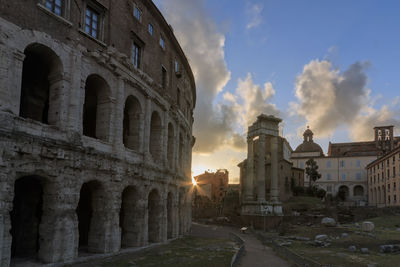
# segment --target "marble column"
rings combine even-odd
[[[265,151],[265,140],[266,136],[262,134],[259,136],[258,147],[258,154],[257,175],[257,187],[258,185],[257,191],[258,189],[257,199],[260,203],[265,201]]]
[[[270,200],[273,202],[279,202],[279,198],[278,177],[278,137],[276,136],[272,136],[271,139],[271,189],[270,193],[271,197]]]
[[[245,196],[245,200],[249,201],[253,200],[253,190],[254,170],[254,162],[253,143],[253,138],[249,137],[248,138],[247,140],[248,144],[247,167],[246,171]]]

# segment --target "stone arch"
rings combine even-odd
[[[172,123],[169,123],[168,126],[168,135],[167,150],[167,154],[168,166],[171,168],[175,167],[174,166],[174,137],[175,133]]]
[[[149,151],[154,161],[159,162],[162,158],[162,123],[161,118],[158,112],[154,110],[151,116],[150,133]]]
[[[142,119],[142,108],[138,99],[130,94],[126,100],[124,109],[123,128],[123,142],[125,147],[138,151],[140,150],[141,138],[141,132],[143,120]]]
[[[364,190],[363,186],[359,185],[357,185],[353,187],[353,196],[358,197],[360,197],[364,195]]]
[[[29,118],[46,124],[57,125],[61,122],[58,121],[60,111],[59,109],[61,102],[60,90],[62,77],[63,77],[63,66],[61,60],[53,50],[46,46],[38,43],[34,43],[27,46],[24,51],[25,57],[23,64],[19,115],[24,118]]]
[[[123,190],[121,199],[122,199],[121,205],[120,216],[121,238],[121,247],[134,247],[140,245],[140,227],[141,219],[144,214],[139,208],[140,195],[135,186],[128,186]]]
[[[110,124],[111,112],[111,91],[109,86],[105,79],[100,76],[96,74],[92,74],[87,77],[85,84],[85,97],[83,111],[83,135],[99,139],[105,141],[109,141]]]
[[[16,180],[14,186],[14,191],[13,208],[10,213],[11,223],[11,228],[10,232],[12,237],[11,254],[11,258],[18,257],[16,258],[22,257],[37,258],[39,254],[39,250],[42,244],[42,239],[40,237],[40,225],[43,213],[44,178],[37,176],[25,176]]]
[[[175,212],[174,201],[174,197],[172,192],[169,192],[167,198],[167,239],[169,239],[173,237],[174,227],[174,221]]]
[[[104,252],[104,237],[105,227],[103,222],[106,214],[105,205],[106,200],[105,199],[106,194],[103,184],[96,180],[92,180],[83,184],[81,188],[79,202],[76,211],[78,218],[79,244],[79,250],[91,252]]]
[[[148,198],[148,243],[156,243],[161,241],[161,233],[162,213],[163,209],[162,207],[160,195],[157,189],[154,189],[149,193]]]
[[[349,197],[349,190],[348,186],[344,185],[342,185],[339,187],[338,194],[339,192],[339,197],[340,197],[342,201],[346,201]]]

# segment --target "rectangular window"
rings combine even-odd
[[[304,163],[302,162],[300,162],[300,168],[304,168]]]
[[[342,173],[341,178],[343,180],[347,179],[346,178],[346,174],[344,173]]]
[[[388,184],[387,187],[387,192],[390,192],[390,184]]]
[[[330,168],[331,166],[331,161],[327,161],[327,168]]]
[[[141,52],[142,54],[141,47],[136,43],[133,44],[132,53],[132,63],[136,68],[140,68],[141,66]]]
[[[357,160],[356,162],[356,166],[359,167],[360,167],[360,160]]]
[[[46,0],[45,3],[46,8],[57,15],[61,16],[62,15],[63,1],[64,0]]]
[[[395,156],[393,156],[393,163],[395,163]]]
[[[148,33],[151,35],[153,35],[153,28],[152,24],[149,23],[148,26]]]
[[[328,173],[327,176],[327,180],[331,180],[331,174]]]
[[[160,36],[160,42],[159,42],[161,47],[164,49],[165,49],[165,44],[164,40],[162,36]]]
[[[163,88],[166,88],[167,86],[167,71],[162,65],[162,77],[161,84]]]
[[[393,191],[396,191],[396,182],[394,182],[393,185]]]
[[[387,172],[387,179],[389,179],[390,175],[390,169],[388,169]]]
[[[139,10],[139,8],[135,3],[134,8],[134,17],[140,21],[141,21],[142,16],[142,12],[140,8]]]
[[[356,178],[357,180],[361,180],[361,173],[356,173]]]
[[[394,195],[393,198],[395,204],[397,201],[397,195]]]
[[[177,60],[175,60],[174,63],[174,67],[175,73],[179,72],[179,64]]]
[[[393,172],[392,177],[395,178],[396,174],[396,170],[394,165],[393,170]]]
[[[99,32],[100,18],[100,14],[90,7],[88,6],[86,7],[85,20],[85,32],[91,36],[95,38],[99,38]]]
[[[340,167],[343,167],[341,168],[345,167],[345,162],[346,161],[342,160],[340,162]]]
[[[327,186],[327,192],[332,192],[332,186]]]
[[[391,201],[390,196],[389,194],[388,199],[388,200],[389,205]]]

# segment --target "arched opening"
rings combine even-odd
[[[168,192],[167,205],[167,238],[169,239],[173,237],[173,228],[174,222],[173,218],[174,214],[173,201],[173,196],[171,192],[169,194]]]
[[[14,190],[13,209],[10,213],[11,221],[11,230],[10,232],[12,236],[11,257],[14,258],[36,258],[40,247],[40,241],[39,226],[42,220],[43,200],[43,188],[39,177],[35,176],[27,176],[17,180],[15,183]]]
[[[111,107],[110,102],[110,89],[107,83],[103,78],[95,74],[93,74],[87,77],[85,85],[85,99],[83,111],[83,135],[99,139],[104,141],[108,141],[110,124]]]
[[[24,118],[29,118],[44,123],[53,125],[57,123],[56,118],[56,110],[60,103],[54,103],[54,97],[50,97],[50,95],[57,85],[57,79],[60,80],[58,76],[62,76],[62,64],[58,56],[49,48],[43,45],[35,43],[28,46],[24,51],[25,57],[23,64],[20,103],[20,111],[19,115]]]
[[[151,118],[150,135],[149,149],[154,161],[158,162],[161,160],[162,156],[162,126],[161,119],[158,113],[159,112],[154,111],[152,114]]]
[[[140,137],[142,118],[142,112],[140,104],[138,100],[133,96],[129,96],[126,101],[124,109],[123,128],[123,142],[126,147],[134,150],[139,151],[140,147]]]
[[[161,228],[162,212],[162,206],[160,200],[160,196],[157,190],[155,189],[149,193],[148,200],[148,241],[149,243],[153,243],[160,242],[160,232]]]
[[[355,197],[359,197],[364,195],[364,188],[360,185],[358,185],[354,187],[353,190],[353,194]]]
[[[140,229],[138,228],[138,224],[140,219],[142,215],[138,209],[139,196],[137,191],[134,186],[129,186],[125,188],[122,194],[122,200],[120,214],[121,240],[121,247],[125,248],[130,247],[139,246],[139,233]]]
[[[338,196],[339,194],[339,199],[343,201],[346,201],[348,199],[349,195],[349,188],[347,186],[343,185],[339,187]]]
[[[173,166],[174,160],[174,129],[172,123],[169,123],[168,126],[168,135],[167,152],[167,156],[169,167],[171,168],[175,167]]]
[[[79,250],[85,252],[101,252],[101,238],[104,228],[102,223],[104,215],[104,199],[105,194],[103,186],[97,181],[90,181],[82,185],[80,192],[80,199],[76,211],[78,218],[79,240]]]

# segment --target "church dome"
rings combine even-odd
[[[303,133],[304,139],[303,143],[298,146],[295,150],[294,152],[300,152],[298,153],[305,152],[319,152],[322,154],[323,154],[323,150],[322,149],[318,144],[313,141],[313,132],[307,127],[306,131]]]

